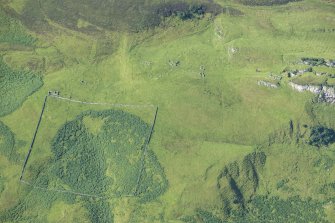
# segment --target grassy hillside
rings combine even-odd
[[[88,32],[99,31],[103,29],[112,30],[137,32],[146,29],[155,27],[163,23],[165,19],[176,16],[184,20],[197,18],[201,18],[205,13],[209,13],[214,16],[224,11],[220,5],[210,1],[202,0],[184,1],[182,2],[174,0],[161,1],[159,0],[151,0],[147,1],[143,0],[133,1],[129,0],[119,1],[108,1],[104,0],[94,1],[90,0],[82,1],[51,1],[53,0],[41,1],[27,0],[22,3],[12,3],[15,9],[21,13],[26,25],[36,31],[50,28],[48,25],[48,19],[57,23],[70,28]]]
[[[327,222],[334,222],[335,145],[334,141],[335,105],[317,101],[317,95],[307,91],[299,92],[290,87],[290,82],[307,85],[322,84],[331,86],[332,76],[316,76],[313,71],[290,78],[286,72],[297,69],[305,69],[306,65],[299,64],[302,58],[317,58],[334,59],[335,40],[334,35],[335,6],[332,2],[311,0],[297,1],[242,1],[228,0],[204,1],[104,1],[46,1],[14,0],[1,2],[5,25],[0,25],[0,49],[2,58],[0,68],[0,123],[0,222],[241,222]],[[44,100],[49,91],[58,91],[60,96],[74,101],[49,97],[25,173],[25,183],[19,181],[23,163],[33,137]],[[146,152],[142,153],[147,134],[150,130],[156,105],[158,110],[153,133]],[[314,66],[314,72],[335,73],[335,67]],[[277,89],[257,84],[259,79],[278,84]],[[114,107],[115,104],[140,105],[139,107]],[[83,104],[72,101],[92,102],[104,104]]]

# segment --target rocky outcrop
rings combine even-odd
[[[279,86],[278,82],[277,84],[266,81],[261,80],[256,83],[260,86],[263,86],[271,88],[278,88]]]
[[[327,75],[327,72],[315,72],[313,73],[317,76],[320,76]]]
[[[311,92],[311,93],[319,95],[319,101],[322,102],[335,103],[335,90],[333,86],[314,85],[301,85],[291,82],[288,84],[295,90],[300,92],[307,91]]]
[[[335,103],[335,91],[334,87],[325,86],[324,85],[321,93],[319,97],[324,101],[330,103]]]
[[[291,82],[289,82],[289,84],[293,89],[298,91],[301,92],[305,91],[309,91],[315,94],[319,94],[322,90],[322,86],[312,85],[302,85]]]
[[[307,72],[313,72],[313,68],[312,67],[308,67],[310,68],[307,68],[303,70],[298,70],[288,71],[287,75],[289,78],[299,75],[301,75]]]
[[[302,63],[306,65],[315,66],[325,65],[326,62],[324,58],[310,58],[304,57],[302,58],[301,59]]]
[[[335,67],[335,60],[326,60],[326,64],[325,65],[329,67]]]
[[[306,58],[301,58],[301,63],[306,65],[315,66],[320,66],[335,67],[335,60],[329,59],[331,60],[327,60],[323,58],[308,58],[304,57]]]
[[[269,76],[271,78],[278,81],[282,80],[282,76],[273,74],[274,73],[270,73]]]

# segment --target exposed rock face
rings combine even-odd
[[[335,60],[332,59],[328,60],[327,60],[323,58],[311,58],[303,57],[305,58],[301,58],[301,64],[303,64],[313,66],[320,66],[335,67]]]
[[[316,72],[314,73],[317,77],[318,76],[326,75],[328,73],[324,72]]]
[[[272,88],[278,88],[279,86],[279,84],[277,84],[261,80],[257,82],[258,85],[267,87]]]
[[[335,91],[334,87],[323,86],[322,94],[321,94],[324,100],[325,101],[331,103],[335,103]]]
[[[335,60],[327,60],[325,65],[329,67],[335,67]]]
[[[279,81],[283,78],[281,77],[283,76],[277,75],[270,73],[269,76],[270,77],[275,80]]]
[[[307,91],[309,91],[315,94],[319,94],[322,90],[322,86],[312,85],[302,85],[296,84],[292,82],[289,82],[289,85],[294,89],[300,92]]]
[[[329,86],[325,86],[319,85],[321,86],[315,85],[301,85],[290,82],[289,84],[293,89],[298,91],[301,92],[305,91],[309,91],[314,94],[318,94],[319,96],[319,101],[331,103],[335,103],[335,91],[334,87]]]
[[[288,72],[287,74],[289,78],[299,75],[301,75],[307,72],[313,72],[313,68],[312,67],[308,67],[310,68],[307,68],[303,70],[298,70],[288,71]]]
[[[302,63],[306,65],[315,66],[325,65],[326,62],[324,58],[311,58],[303,57],[305,58],[301,58]]]

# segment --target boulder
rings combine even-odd
[[[335,103],[335,91],[334,87],[327,86],[323,86],[323,93],[325,102],[331,103]]]
[[[262,80],[261,80],[256,83],[260,86],[263,86],[271,88],[278,88],[279,86],[278,82],[277,84]]]

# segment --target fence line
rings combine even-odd
[[[134,196],[138,195],[138,191],[143,171],[145,167],[145,157],[147,152],[148,144],[150,143],[154,127],[156,122],[158,111],[158,105],[156,108],[155,114],[150,131],[149,135],[146,141],[144,146],[144,150],[142,154],[141,161],[141,166],[135,189]]]
[[[121,197],[116,195],[106,196],[100,196],[91,194],[81,193],[69,190],[52,189],[38,186],[36,186],[26,181],[22,180],[20,182],[24,184],[28,185],[33,188],[42,190],[55,192],[64,193],[74,194],[76,195],[90,197],[104,199],[108,199],[110,198]],[[132,194],[128,195],[122,195],[122,197],[134,197],[134,195]]]
[[[77,103],[93,105],[108,105],[116,107],[148,107],[155,107],[154,105],[150,104],[137,105],[135,104],[124,104],[118,103],[120,104],[106,103],[92,102],[88,102],[77,100],[72,99],[55,95],[50,95],[50,97],[53,97],[58,99],[63,100],[69,101]]]
[[[22,180],[19,180],[23,183],[32,187],[36,189],[42,189],[42,190],[58,192],[63,193],[69,193],[77,195],[84,196],[99,198],[103,198],[103,197],[95,195],[88,194],[75,192],[73,191],[67,190],[53,189],[37,186],[34,185],[26,181]]]
[[[22,180],[25,169],[29,158],[32,151],[33,146],[36,138],[37,134],[42,118],[45,108],[47,100],[47,96],[45,96],[44,102],[42,108],[39,118],[37,126],[35,130],[33,138],[27,155],[24,162],[20,177],[20,181]]]
[[[57,99],[64,100],[77,103],[93,105],[108,105],[116,107],[133,107],[137,108],[146,107],[156,107],[155,115],[152,124],[149,134],[144,146],[144,150],[142,154],[141,161],[141,166],[136,186],[134,193],[127,195],[122,195],[122,197],[132,197],[137,196],[137,192],[139,188],[140,179],[145,165],[144,161],[147,151],[147,147],[150,142],[157,116],[158,112],[158,107],[151,104],[140,105],[128,104],[112,104],[108,103],[86,102],[63,97],[56,95],[47,95],[45,97],[41,112],[39,118],[29,150],[24,162],[20,177],[20,182],[36,189],[39,189],[47,191],[52,191],[62,193],[68,193],[83,196],[105,199],[116,197],[121,197],[116,195],[104,196],[100,196],[96,195],[77,192],[69,190],[52,189],[44,187],[36,186],[29,182],[23,180],[23,177],[27,163],[32,151],[33,147],[37,134],[44,112],[46,106],[47,98],[49,97],[53,97]]]

